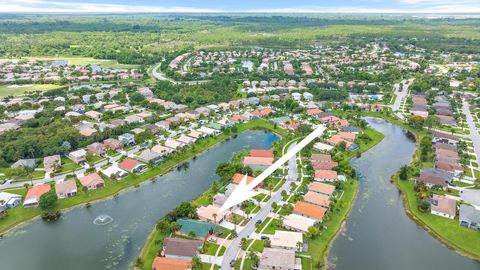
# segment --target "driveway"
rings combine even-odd
[[[407,85],[406,81],[408,80],[402,80],[401,83],[403,83],[403,87],[404,88],[400,89],[401,88],[399,84],[395,84],[394,87],[394,92],[396,96],[395,102],[394,103],[391,108],[393,112],[399,111],[395,113],[400,119],[404,119],[404,117],[400,112],[400,108],[403,101],[407,96],[408,94],[408,89],[411,84],[413,81],[413,79],[408,79],[409,83]]]

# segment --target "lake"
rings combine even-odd
[[[390,181],[390,176],[396,173],[402,166],[411,162],[411,158],[415,150],[415,144],[406,138],[404,130],[379,118],[365,118],[372,127],[385,135],[384,140],[358,158],[352,160],[352,165],[360,176],[361,183],[357,197],[345,228],[334,242],[328,258],[330,269],[367,270],[381,269],[396,270],[414,269],[431,270],[445,270],[458,269],[467,270],[480,269],[480,263],[474,261],[460,255],[443,245],[439,240],[435,239],[406,215],[400,193]]]
[[[177,205],[184,201],[190,201],[208,189],[219,177],[215,174],[215,170],[219,163],[226,162],[237,152],[254,148],[261,149],[271,149],[272,143],[280,138],[273,133],[256,130],[245,132],[206,151],[188,162],[188,167],[181,170],[176,169],[158,178],[155,182],[146,182],[139,187],[122,193],[116,198],[112,198],[93,204],[90,208],[80,207],[75,208],[63,214],[60,220],[51,224],[39,219],[25,225],[14,230],[0,239],[0,270],[42,270],[129,269],[132,261],[138,256],[145,241],[157,221]]]

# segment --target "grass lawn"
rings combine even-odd
[[[480,235],[477,231],[463,227],[459,225],[458,217],[452,220],[427,213],[423,213],[418,210],[418,203],[413,188],[415,184],[411,181],[401,181],[396,179],[395,183],[402,192],[405,205],[408,206],[407,213],[411,216],[414,221],[430,228],[432,233],[437,236],[442,240],[459,250],[463,253],[479,259],[480,257]]]
[[[252,246],[250,247],[249,251],[258,252],[263,252],[265,246],[265,242],[264,240],[248,239],[242,246],[242,250],[246,250],[249,245],[253,242]]]
[[[25,94],[27,92],[34,92],[38,91],[42,92],[55,89],[61,88],[65,86],[63,86],[52,84],[30,84],[26,85],[0,85],[0,97],[13,96],[17,96]]]
[[[205,253],[203,254],[210,255],[216,255],[216,253],[220,245],[206,241],[204,244],[204,249]],[[222,246],[218,255],[222,257],[226,249],[225,246]]]
[[[202,263],[202,270],[210,270],[211,268],[211,264],[207,263]],[[215,264],[213,269],[215,270],[217,270],[220,268],[216,265]]]
[[[302,270],[313,270],[312,262],[311,258],[303,257],[301,257]]]
[[[273,219],[271,223],[267,226],[263,232],[263,234],[274,234],[276,230],[283,230],[282,227],[278,226],[278,219]],[[260,233],[263,228],[264,228],[271,218],[266,218],[260,225],[256,230],[256,233]]]

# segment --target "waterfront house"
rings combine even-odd
[[[331,196],[332,196],[336,188],[334,185],[318,182],[313,182],[309,184],[308,187],[309,192],[314,192],[320,194],[326,195],[330,197]]]
[[[311,204],[327,208],[329,208],[330,204],[331,203],[328,195],[321,194],[311,191],[310,191],[305,194],[303,201]]]
[[[331,162],[332,160],[331,155],[327,154],[312,154],[310,158],[311,161],[314,162]]]
[[[140,162],[136,160],[128,158],[126,158],[126,159],[119,163],[118,162],[118,167],[121,169],[126,171],[130,173],[136,172],[140,172],[146,169],[146,166]]]
[[[274,158],[274,155],[273,150],[265,150],[257,149],[253,149],[249,151],[249,156],[254,157],[259,157]]]
[[[74,179],[71,179],[69,180],[58,182],[55,184],[55,190],[58,197],[59,198],[65,198],[69,197],[76,196],[77,192],[77,188],[76,183]]]
[[[227,212],[219,212],[220,208],[220,207],[213,205],[209,205],[205,206],[202,206],[197,209],[197,213],[200,220],[217,224],[221,223],[225,218],[227,214]]]
[[[162,253],[164,257],[169,258],[186,260],[190,260],[194,257],[200,254],[200,251],[203,246],[203,241],[186,239],[174,238],[169,237],[163,240],[163,248]]]
[[[146,163],[152,163],[157,164],[161,161],[162,157],[162,155],[156,152],[149,149],[145,149],[137,156],[138,160],[139,160]]]
[[[310,218],[322,222],[323,218],[327,211],[327,208],[322,207],[311,204],[301,201],[300,201],[295,204],[294,208],[293,213]]]
[[[238,185],[242,181],[245,176],[245,175],[239,173],[235,173],[232,177],[231,182],[234,184]],[[254,177],[248,176],[247,175],[246,184],[248,184],[254,180]]]
[[[253,157],[247,156],[242,159],[242,164],[245,166],[249,166],[254,170],[263,170],[272,165],[274,159],[273,158],[265,157]]]
[[[331,161],[333,162],[312,162],[312,166],[314,169],[315,170],[330,170],[338,166],[338,164],[339,163]]]
[[[156,257],[152,265],[152,269],[155,270],[191,270],[192,268],[192,261],[190,260],[177,259],[173,258],[160,257]]]
[[[285,231],[276,230],[272,238],[271,236],[270,243],[272,248],[279,248],[291,250],[302,251],[303,247],[303,234],[299,232],[295,232]],[[300,242],[302,246],[299,248],[298,246]]]
[[[434,194],[430,200],[431,206],[431,212],[432,214],[451,219],[454,219],[456,215],[456,201],[453,199],[449,198],[445,196]]]
[[[5,209],[9,208],[13,208],[17,206],[21,203],[22,199],[22,196],[20,195],[15,194],[6,192],[0,192],[0,207],[4,208]]]
[[[45,184],[41,184],[31,187],[27,192],[23,205],[25,208],[36,207],[37,207],[41,196],[50,191],[51,189],[50,185]]]
[[[153,146],[151,149],[151,151],[155,152],[162,156],[162,157],[167,155],[173,152],[174,150],[171,148],[158,144],[158,145]]]
[[[165,147],[166,146],[167,147],[175,150],[184,146],[186,145],[176,140],[168,139],[164,142]]]
[[[283,220],[282,227],[288,230],[290,230],[304,233],[308,232],[308,228],[315,225],[316,221],[316,220],[310,218],[295,214],[292,213],[291,215],[285,216]]]
[[[313,147],[315,150],[323,152],[327,152],[331,151],[334,147],[328,144],[323,143],[319,142],[318,142],[314,144]]]
[[[295,270],[295,251],[291,250],[271,248],[265,248],[262,253],[260,258],[258,270],[263,270],[278,269],[285,270]]]
[[[429,169],[422,169],[419,177],[415,178],[417,182],[423,182],[426,186],[430,188],[436,185],[436,186],[440,186],[444,188],[446,188],[449,182],[450,183],[451,182],[453,178],[453,174],[450,173],[442,170],[437,169],[433,169],[427,168]]]
[[[338,178],[337,172],[332,170],[316,170],[315,173],[314,179],[317,181],[323,181],[332,182],[337,180]]]
[[[475,207],[468,205],[462,204],[460,205],[459,216],[459,224],[462,226],[469,228],[480,230],[480,210],[475,208]]]
[[[85,187],[86,187],[90,190],[92,190],[104,187],[105,185],[104,180],[96,173],[91,173],[89,174],[79,178],[80,183]]]
[[[123,170],[119,168],[115,164],[104,169],[99,170],[106,176],[113,180],[119,180],[128,176],[128,173]]]
[[[480,209],[480,190],[478,189],[464,189],[460,191],[460,197],[463,202],[473,205]]]

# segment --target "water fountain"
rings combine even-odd
[[[100,215],[94,219],[93,224],[100,226],[103,226],[108,224],[112,222],[113,222],[113,218],[110,216],[105,214],[101,214],[103,215]]]

